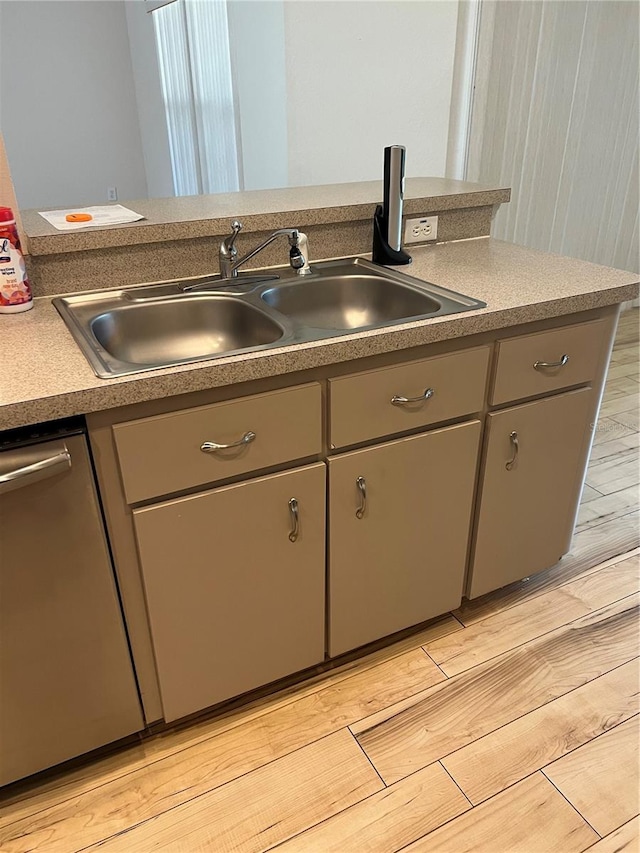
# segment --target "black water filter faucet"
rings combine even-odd
[[[394,145],[384,148],[384,171],[383,206],[378,205],[374,217],[374,231],[372,257],[374,262],[390,265],[401,265],[410,263],[412,259],[401,247],[402,233],[402,220],[404,189],[405,157],[405,146]]]

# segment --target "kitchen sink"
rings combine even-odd
[[[379,329],[399,323],[457,313],[485,307],[485,303],[359,258],[312,263],[312,274],[297,277],[289,267],[273,268],[223,280],[218,276],[163,282],[59,297],[52,300],[98,377],[107,378],[207,359],[324,339],[359,330]]]
[[[438,313],[442,304],[428,294],[370,273],[326,276],[320,283],[307,276],[299,282],[270,287],[262,293],[262,299],[271,307],[283,314],[309,326],[322,329],[350,330],[396,322],[402,319]]]

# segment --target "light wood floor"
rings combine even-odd
[[[638,311],[625,315],[621,323],[572,551],[557,568],[468,604],[406,640],[213,720],[155,737],[79,768],[5,790],[0,796],[0,847],[1,853],[95,851],[106,853],[264,851],[276,848],[279,853],[383,853],[429,851],[507,853],[638,851],[639,778],[638,489]]]

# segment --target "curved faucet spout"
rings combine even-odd
[[[237,260],[237,250],[234,244],[243,224],[236,220],[232,224],[232,234],[226,237],[220,245],[219,260],[221,278],[228,279],[237,277],[239,267],[251,259],[280,236],[287,236],[290,246],[290,264],[298,275],[305,275],[310,273],[307,236],[297,229],[278,229],[271,234],[257,246]]]

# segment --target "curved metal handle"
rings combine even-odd
[[[534,369],[538,370],[548,368],[559,368],[565,366],[569,360],[569,354],[563,354],[560,360],[556,362],[547,363],[547,362],[536,361],[533,365]]]
[[[71,468],[71,456],[65,444],[62,444],[59,451],[48,457],[38,459],[38,453],[42,452],[41,448],[35,447],[17,451],[7,451],[5,459],[8,461],[15,458],[19,465],[11,470],[0,473],[0,495],[53,476]]]
[[[203,443],[200,448],[202,452],[214,452],[221,450],[239,447],[250,444],[252,442],[256,439],[256,435],[253,431],[248,431],[237,441],[232,443],[224,444],[208,441]]]
[[[509,436],[511,443],[513,447],[513,455],[511,459],[505,465],[506,469],[510,471],[514,466],[517,460],[518,455],[519,451],[519,444],[518,435],[516,431],[512,431]]]
[[[421,396],[411,398],[395,395],[391,398],[391,404],[401,405],[426,401],[432,397],[435,393],[432,388],[427,388]]]
[[[299,535],[300,530],[298,506],[298,502],[296,498],[291,498],[288,503],[291,516],[292,528],[289,534],[289,539],[291,542],[295,542]]]
[[[365,513],[367,504],[366,481],[364,477],[360,476],[356,479],[356,484],[360,494],[360,505],[356,511],[356,516],[358,519],[362,519]]]
[[[234,244],[237,237],[243,226],[241,222],[235,219],[232,223],[232,231],[231,235],[227,236],[224,241],[228,251],[232,252],[234,249]]]

